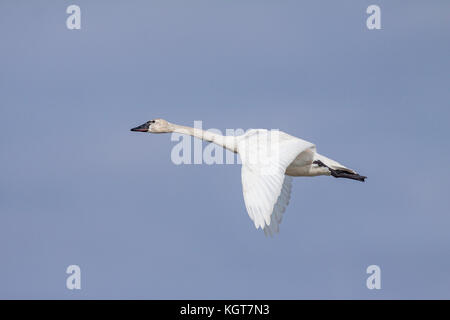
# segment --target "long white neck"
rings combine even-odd
[[[237,153],[237,145],[235,136],[225,136],[197,128],[188,127],[174,124],[171,123],[172,131],[177,133],[189,135],[194,137],[205,141],[214,143],[233,152]]]

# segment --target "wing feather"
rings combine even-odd
[[[299,139],[277,130],[265,130],[259,129],[248,131],[238,142],[238,152],[241,158],[242,164],[242,182],[244,199],[247,211],[256,228],[262,228],[266,234],[272,235],[274,233],[278,232],[283,213],[289,202],[292,183],[292,178],[285,175],[286,169],[293,160],[301,153],[307,150],[315,151],[315,145],[304,140]]]

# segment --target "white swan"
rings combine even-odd
[[[248,214],[257,229],[261,227],[266,235],[278,232],[282,216],[289,202],[292,183],[292,176],[309,176],[330,175],[337,178],[347,178],[364,182],[366,177],[361,175],[337,162],[317,153],[315,145],[306,141],[277,130],[253,129],[240,136],[226,136],[199,129],[173,124],[161,119],[149,120],[144,124],[130,130],[133,131],[155,133],[169,133],[174,132],[189,135],[210,142],[214,143],[240,155],[242,166],[242,183],[244,200]]]

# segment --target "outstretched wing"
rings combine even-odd
[[[279,225],[282,221],[283,213],[285,212],[286,208],[289,203],[292,186],[292,177],[285,175],[284,181],[281,190],[280,194],[277,201],[274,206],[273,213],[272,211],[270,225],[263,229],[266,236],[270,235],[271,237],[275,233],[279,233]]]
[[[242,164],[242,182],[244,199],[248,214],[253,221],[257,230],[260,226],[263,230],[272,224],[276,231],[278,224],[281,220],[281,213],[279,213],[280,221],[277,220],[277,211],[284,211],[288,201],[291,184],[290,177],[286,180],[285,172],[290,163],[301,153],[308,149],[315,150],[315,146],[311,143],[294,137],[277,130],[270,131],[260,129],[256,130],[251,130],[239,139],[238,144],[238,152],[241,158]],[[288,197],[282,195],[279,206],[276,206],[283,188]],[[272,219],[273,212],[276,216]]]

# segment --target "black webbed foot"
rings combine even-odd
[[[323,162],[319,160],[316,160],[312,163],[315,164],[316,164],[320,167],[329,167],[327,166],[323,163]]]

